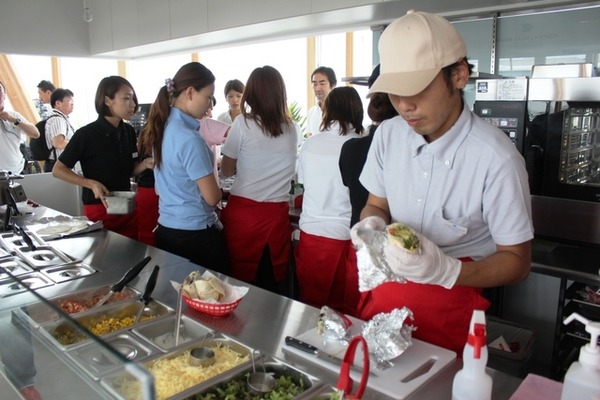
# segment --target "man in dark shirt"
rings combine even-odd
[[[369,128],[369,134],[364,137],[351,139],[343,144],[340,155],[339,163],[343,184],[349,188],[351,207],[352,205],[352,213],[350,226],[352,226],[360,220],[360,214],[366,203],[369,193],[360,182],[359,178],[367,158],[368,152],[378,125],[385,120],[399,115],[392,105],[387,94],[383,93],[374,93],[371,96],[367,111],[372,123]],[[368,81],[368,87],[370,88],[379,75],[379,64],[373,71]]]

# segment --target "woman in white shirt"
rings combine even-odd
[[[235,119],[222,149],[221,174],[226,177],[236,175],[227,204],[221,214],[230,260],[232,277],[255,284],[271,291],[282,292],[288,273],[290,251],[291,229],[289,218],[289,189],[295,170],[299,133],[300,128],[292,119],[288,111],[286,90],[282,75],[273,67],[266,66],[254,69],[248,79],[242,99],[242,115]]]
[[[304,187],[304,196],[300,218],[300,239],[295,251],[300,300],[319,308],[325,305],[344,313],[355,314],[359,297],[355,250],[350,239],[350,230],[351,206],[348,188],[343,184],[338,162],[342,146],[347,140],[359,137],[363,132],[363,108],[361,98],[353,87],[339,87],[333,89],[324,100],[322,127],[321,134],[309,137],[301,148],[298,164],[298,180]]]

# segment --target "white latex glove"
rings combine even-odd
[[[350,233],[352,242],[356,248],[361,246],[366,243],[369,244],[371,243],[374,234],[378,231],[384,231],[386,227],[386,223],[381,217],[375,216],[369,216],[355,224],[351,229]]]
[[[388,265],[397,274],[411,281],[419,283],[436,284],[448,289],[453,287],[460,273],[462,262],[459,260],[446,255],[438,246],[420,233],[416,233],[420,240],[420,251],[415,254],[409,252],[389,242],[384,247],[384,251]]]

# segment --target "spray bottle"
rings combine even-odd
[[[586,330],[591,336],[591,342],[581,347],[578,361],[573,362],[565,375],[562,393],[561,400],[580,399],[595,399],[600,398],[600,346],[598,346],[598,339],[600,335],[600,323],[591,321],[583,317],[576,313],[573,313],[563,321],[565,325],[570,323],[575,319],[584,324]]]
[[[463,355],[463,368],[455,374],[452,390],[452,400],[490,400],[492,391],[492,378],[486,372],[486,366],[488,358],[486,331],[486,322],[484,312],[480,310],[474,310],[470,324],[470,328],[467,343],[464,348]]]

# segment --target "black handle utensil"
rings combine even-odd
[[[152,300],[151,295],[156,285],[157,280],[159,271],[159,266],[156,264],[148,280],[144,291],[140,299],[143,304],[140,308],[136,315],[134,322],[136,324],[138,323],[145,308]]]
[[[31,251],[35,251],[37,248],[34,243],[31,237],[27,234],[23,228],[15,224],[14,227],[14,231],[23,238],[24,241],[27,245]]]
[[[112,286],[110,290],[94,307],[102,306],[110,297],[114,292],[119,292],[141,272],[144,267],[148,264],[152,257],[148,256],[126,272],[124,276],[116,283]]]

